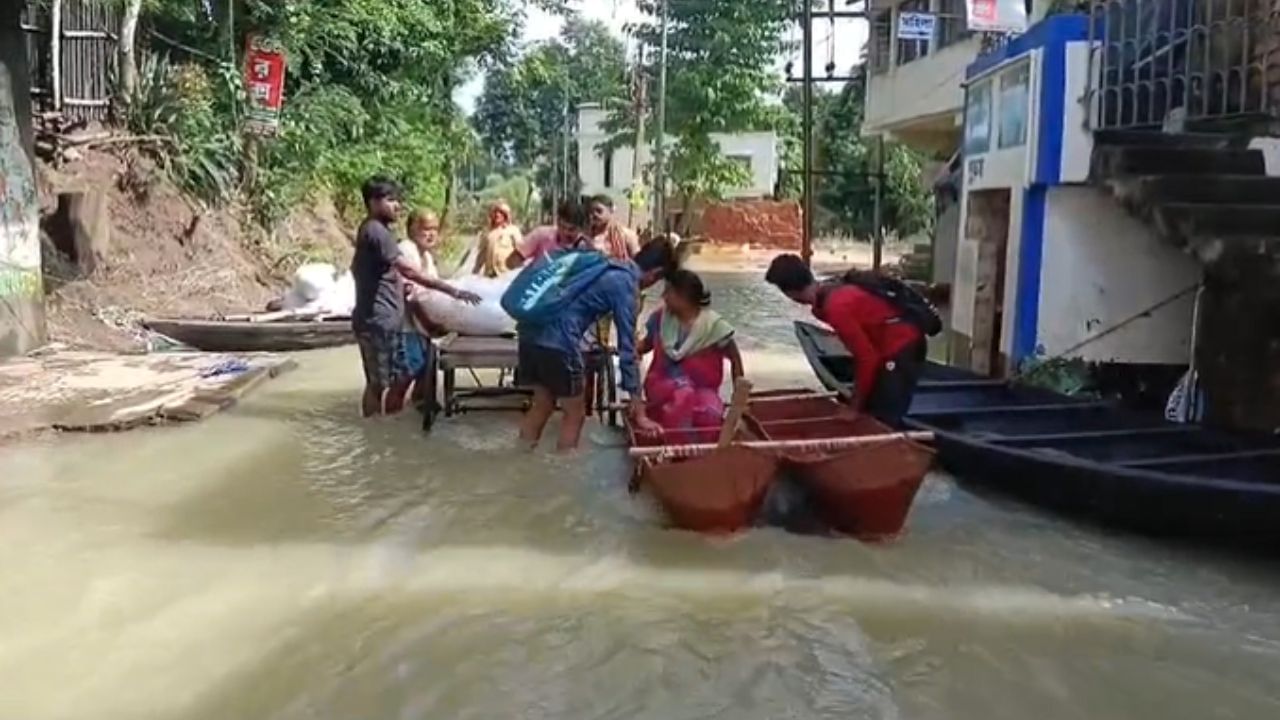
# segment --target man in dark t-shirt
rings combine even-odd
[[[479,304],[480,298],[472,293],[461,291],[442,281],[424,275],[409,261],[402,257],[391,228],[400,212],[400,190],[393,181],[374,177],[361,188],[368,215],[357,233],[351,269],[356,289],[356,302],[352,317],[352,325],[359,345],[366,382],[361,410],[366,418],[382,413],[393,414],[402,410],[406,393],[414,379],[408,367],[402,330],[405,308],[405,279],[471,304]]]

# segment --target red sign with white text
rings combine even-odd
[[[273,134],[278,131],[284,91],[285,69],[285,58],[282,49],[257,37],[250,37],[246,56],[245,81],[249,97],[248,127],[250,131],[262,134]]]

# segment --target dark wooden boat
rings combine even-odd
[[[1159,416],[1133,412],[1108,403],[1071,398],[1045,390],[976,376],[963,370],[930,364],[927,368],[905,424],[913,429],[934,431],[940,462],[965,482],[978,484],[1059,512],[1120,528],[1163,537],[1213,541],[1269,551],[1280,550],[1280,438],[1228,433],[1196,426],[1169,423]],[[798,339],[819,380],[831,390],[847,394],[851,391],[852,363],[848,353],[830,332],[806,323],[796,323]]]
[[[933,450],[905,438],[867,446],[827,452],[790,453],[784,456],[783,469],[808,491],[814,511],[832,529],[868,542],[891,539],[901,534],[918,491],[933,462]],[[793,392],[788,399],[759,398],[749,406],[748,422],[760,436],[772,440],[812,440],[890,434],[892,429],[869,417],[850,418],[842,412],[841,404],[831,396],[815,395],[808,397]]]
[[[675,527],[710,534],[724,534],[738,532],[752,525],[776,476],[780,460],[776,455],[747,448],[731,446],[700,457],[684,459],[640,459],[635,464],[632,491],[646,489],[655,497]],[[640,437],[628,426],[632,447],[650,447],[664,444],[661,439],[653,441]],[[718,428],[697,432],[692,441],[715,443],[719,434]]]
[[[202,351],[217,352],[279,352],[309,350],[353,344],[355,340],[349,319],[255,321],[251,320],[221,320],[169,319],[158,318],[145,321],[145,326],[149,329]]]

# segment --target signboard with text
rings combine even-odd
[[[899,14],[897,38],[901,40],[930,41],[934,38],[936,23],[936,16],[928,13],[903,12]]]
[[[285,73],[285,55],[278,45],[254,36],[248,39],[245,72],[245,81],[249,99],[249,106],[247,126],[250,132],[265,135],[272,135],[278,132],[283,101]]]
[[[1028,18],[1024,0],[966,0],[968,26],[970,30],[981,32],[1012,32],[1021,33],[1026,31]]]

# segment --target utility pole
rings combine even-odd
[[[880,133],[877,137],[877,168],[875,180],[874,210],[873,217],[875,225],[873,239],[873,270],[877,271],[881,269],[884,237],[883,228],[883,193],[885,181],[885,148],[884,135]]]
[[[814,49],[812,1],[804,0],[803,25],[803,151],[804,155],[803,168],[803,211],[802,256],[807,265],[812,262],[813,240],[815,223],[814,212],[815,206],[814,187],[815,147],[813,132],[814,102],[813,53]]]
[[[659,59],[659,79],[656,126],[654,174],[654,233],[666,233],[666,155],[665,150],[668,59],[669,11],[669,0],[662,0],[661,17],[661,35]]]
[[[566,200],[570,199],[571,185],[569,178],[569,165],[571,132],[571,118],[570,103],[566,101],[565,108],[562,147],[561,167],[562,171],[563,195]]]
[[[641,224],[645,209],[644,202],[644,157],[646,148],[647,76],[644,69],[645,49],[643,42],[638,47],[636,64],[633,76],[634,111],[637,125],[634,144],[631,192],[628,201],[628,224],[635,229]]]

